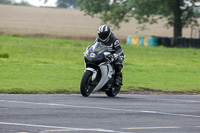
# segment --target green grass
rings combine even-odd
[[[7,55],[6,58],[0,56],[0,93],[40,93],[38,94],[46,93],[70,93],[79,92],[79,87],[84,68],[83,53],[88,45],[92,44],[92,42],[77,41],[61,39],[37,38],[18,36],[1,35],[0,38],[0,55]],[[200,92],[200,49],[183,49],[159,47],[141,47],[125,45],[121,45],[126,56],[124,63],[123,76],[124,77],[122,91],[128,91],[138,89],[145,89],[169,91],[184,92]]]

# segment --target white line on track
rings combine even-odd
[[[189,100],[175,99],[169,99],[155,98],[149,98],[147,99],[157,100],[168,101],[179,102],[192,103],[200,103],[200,101],[193,100]]]
[[[0,102],[15,103],[26,104],[39,105],[54,106],[65,107],[78,108],[93,109],[105,110],[114,111],[132,112],[136,112],[147,113],[154,114],[165,115],[174,116],[189,117],[196,118],[200,118],[200,116],[195,115],[181,114],[170,113],[162,112],[153,111],[141,110],[134,110],[118,109],[112,108],[96,107],[85,106],[69,105],[62,104],[48,103],[41,103],[31,102],[17,101],[1,100],[0,101]]]
[[[48,103],[41,103],[31,102],[17,101],[12,101],[4,100],[0,100],[0,102],[14,103],[27,104],[42,105],[52,106],[67,107],[78,108],[93,109],[107,110],[114,111],[131,111],[131,112],[135,110],[131,110],[117,109],[111,108],[97,107],[84,106],[70,105],[62,104]],[[137,110],[136,112],[138,112]]]
[[[146,113],[157,114],[164,115],[177,116],[187,117],[200,118],[200,116],[194,115],[181,114],[167,113],[163,112],[151,111],[142,111],[140,112]]]
[[[111,130],[101,129],[88,129],[88,130],[85,128],[78,128],[64,127],[55,126],[41,125],[28,124],[18,123],[12,123],[4,122],[0,122],[0,125],[5,125],[20,126],[31,127],[44,128],[59,129],[72,130],[77,131],[75,130],[82,131],[80,130],[95,131],[102,132],[117,133],[130,133],[128,132],[124,132]]]

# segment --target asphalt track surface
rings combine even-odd
[[[0,133],[200,133],[200,95],[131,95],[121,94],[114,98],[110,98],[103,94],[92,94],[90,97],[86,98],[78,94],[34,95],[2,95],[0,97]]]

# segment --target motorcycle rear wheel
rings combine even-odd
[[[80,91],[82,95],[82,96],[87,97],[92,93],[93,89],[91,89],[92,85],[91,87],[92,77],[92,72],[90,71],[85,71],[81,81],[80,87]]]
[[[109,97],[115,97],[119,92],[121,88],[121,85],[117,86],[115,84],[113,87],[108,90],[110,91],[105,91],[106,95]],[[122,81],[122,77],[123,79],[122,74],[121,72],[120,76],[121,78],[121,83]]]

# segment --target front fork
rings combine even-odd
[[[85,68],[85,71],[87,71],[87,70],[92,72],[93,73],[92,76],[92,81],[94,81],[95,80],[97,75],[97,71],[93,68]]]

